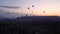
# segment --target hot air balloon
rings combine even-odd
[[[33,14],[33,11],[32,12]]]
[[[34,5],[31,6],[34,7]]]
[[[29,6],[28,9],[30,9]]]
[[[45,13],[45,11],[42,12]]]
[[[8,14],[10,14],[9,11]]]

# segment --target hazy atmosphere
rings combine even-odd
[[[0,0],[0,34],[60,34],[60,0]]]
[[[0,0],[0,16],[3,17],[1,16],[5,17],[9,17],[13,16],[16,17],[20,17],[22,15],[26,15],[24,14],[30,15],[43,16],[60,16],[60,0]]]

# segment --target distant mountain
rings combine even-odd
[[[38,21],[36,22],[41,21],[53,21],[57,20],[57,22],[60,18],[60,17],[56,16],[29,16],[25,17],[19,17],[14,20],[20,22],[18,21],[27,22]]]

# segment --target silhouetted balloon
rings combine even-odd
[[[31,6],[34,7],[34,5]]]
[[[42,12],[45,13],[45,11]]]
[[[29,6],[28,9],[30,9]]]
[[[8,13],[9,15],[9,12]]]
[[[32,12],[33,14],[33,11]]]

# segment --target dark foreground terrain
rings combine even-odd
[[[8,19],[0,20],[0,34],[60,34],[60,17],[54,16],[34,16],[32,17],[21,17],[14,19]]]

